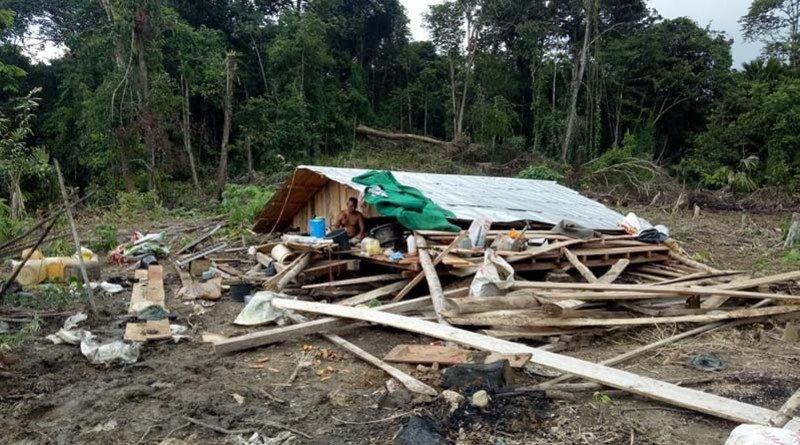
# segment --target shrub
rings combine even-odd
[[[565,176],[550,167],[543,165],[531,165],[519,173],[517,177],[525,179],[546,180],[554,181],[563,184],[565,180]]]
[[[0,198],[0,243],[7,241],[23,233],[30,226],[30,221],[26,219],[15,219],[11,217],[11,208],[4,199]]]
[[[266,188],[253,185],[247,185],[227,184],[222,195],[222,201],[220,205],[221,210],[228,215],[228,226],[242,228],[249,226],[254,222],[258,215],[275,192]]]
[[[94,227],[90,244],[92,250],[96,252],[109,252],[114,249],[119,245],[117,234],[118,234],[117,227],[109,224],[101,224]]]
[[[163,213],[164,209],[161,201],[158,196],[151,192],[119,192],[117,195],[117,204],[116,213],[121,216],[127,217],[142,213]]]

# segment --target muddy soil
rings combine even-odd
[[[297,444],[390,444],[411,414],[436,415],[436,404],[421,397],[402,407],[384,408],[386,374],[314,336],[220,357],[200,339],[203,333],[233,334],[254,331],[230,324],[243,305],[225,297],[203,314],[192,316],[193,308],[174,299],[180,280],[168,266],[165,279],[168,308],[179,316],[175,323],[192,326],[192,341],[144,344],[139,362],[126,367],[91,366],[75,346],[50,344],[44,337],[59,330],[65,317],[47,317],[40,331],[15,348],[0,352],[0,444],[225,444],[258,432],[271,437],[287,428],[300,432]],[[574,400],[551,400],[547,416],[533,416],[525,429],[497,419],[471,423],[449,436],[460,444],[722,444],[735,424],[615,391],[577,393]],[[754,324],[687,339],[623,365],[625,370],[662,379],[686,379],[695,388],[773,409],[777,408],[800,386],[798,344],[780,341],[783,322]],[[763,275],[797,267],[772,247],[780,241],[782,224],[787,215],[752,215],[735,212],[703,213],[695,220],[691,214],[639,208],[634,210],[656,222],[665,222],[690,253],[699,253],[719,267],[752,270]],[[562,353],[592,360],[601,360],[684,330],[686,326],[620,329]],[[379,357],[399,343],[428,343],[434,340],[391,329],[373,327],[342,334],[349,340]],[[90,318],[87,328],[105,339],[121,338],[125,324],[118,318],[126,313],[129,291],[99,299],[100,317]],[[713,352],[723,359],[726,368],[711,374],[686,366],[687,360],[698,352]],[[397,365],[434,386],[440,379],[438,371]],[[314,355],[312,366],[301,368],[293,384],[286,384],[304,352]],[[545,379],[514,371],[511,385],[530,385]],[[249,431],[241,434],[225,434],[187,421],[190,417],[229,431]],[[105,276],[120,276],[122,272],[116,265],[104,268]]]

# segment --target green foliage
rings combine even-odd
[[[604,405],[609,405],[612,403],[612,399],[609,395],[599,391],[592,393],[592,397],[593,401],[599,404]]]
[[[98,253],[102,253],[109,252],[116,248],[119,244],[117,227],[110,224],[97,224],[92,231],[92,236],[90,244],[90,249]]]
[[[39,317],[34,317],[31,321],[26,324],[16,332],[4,333],[0,333],[0,349],[12,349],[18,346],[28,338],[37,334],[41,328],[41,321]]]
[[[519,178],[527,179],[544,180],[555,181],[563,185],[565,179],[564,175],[553,169],[545,165],[532,165],[521,171],[518,175]]]
[[[50,257],[68,257],[75,254],[75,248],[73,242],[66,237],[55,240],[44,245],[41,249],[45,256]]]
[[[714,260],[710,252],[704,251],[699,251],[692,255],[692,259],[699,262],[706,264],[713,264]]]
[[[143,214],[160,215],[166,213],[162,205],[160,198],[152,192],[119,192],[117,195],[117,202],[115,212],[118,216],[123,217],[140,216]]]
[[[781,261],[787,266],[791,267],[796,268],[800,265],[800,249],[789,249],[784,251],[781,257]]]
[[[5,199],[0,198],[0,243],[10,240],[22,234],[30,225],[32,221],[25,219],[11,218],[11,208],[7,203]]]
[[[75,280],[73,280],[68,283],[49,283],[38,285],[25,292],[12,293],[6,297],[6,303],[12,306],[25,307],[36,310],[61,311],[71,308],[86,301],[88,295],[85,291],[83,285]]]
[[[229,227],[240,228],[248,228],[253,224],[263,208],[275,192],[263,187],[252,185],[247,185],[227,184],[223,193],[220,208],[227,216]]]
[[[33,132],[32,128],[35,117],[34,112],[39,103],[34,97],[40,90],[34,88],[26,97],[19,99],[12,109],[13,117],[7,117],[6,113],[0,113],[0,180],[4,181],[9,198],[11,218],[17,218],[21,216],[25,208],[26,194],[22,189],[23,180],[42,180],[50,169],[46,152],[40,148],[33,148],[29,146],[28,141]]]

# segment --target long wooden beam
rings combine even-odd
[[[697,295],[705,296],[722,295],[732,297],[756,299],[765,299],[770,298],[775,300],[800,301],[800,296],[755,292],[728,290],[721,287],[695,287],[661,286],[623,284],[572,283],[543,282],[515,282],[513,287],[517,289],[565,289],[599,291],[616,291],[640,293],[680,295],[690,296]]]
[[[398,280],[403,278],[402,273],[391,273],[389,274],[385,274],[369,276],[365,276],[356,278],[342,280],[315,284],[305,285],[300,288],[304,289],[314,289],[327,287],[344,286],[357,284],[361,284],[385,281]]]
[[[688,409],[740,423],[750,423],[767,425],[770,419],[776,415],[775,411],[653,379],[571,357],[537,349],[532,347],[418,319],[365,309],[283,299],[273,299],[272,303],[275,307],[329,315],[333,316],[372,322],[440,339],[491,352],[513,354],[531,354],[531,361],[537,364],[568,373],[621,390]],[[786,427],[796,431],[800,428],[800,421],[794,420]]]
[[[746,289],[785,281],[800,280],[800,271],[794,271],[785,273],[757,278],[736,280],[722,285],[714,286],[717,289]],[[718,293],[705,301],[701,305],[702,308],[718,308],[728,300],[729,296],[722,293]]]
[[[624,353],[599,362],[599,364],[610,366],[622,363],[639,356],[647,352],[678,341],[682,339],[721,329],[734,327],[742,324],[755,322],[763,318],[755,318],[751,319],[713,322],[690,330],[640,347]],[[570,375],[564,375],[536,385],[537,388],[545,389],[557,384],[571,380],[576,376]],[[771,303],[771,300],[764,300],[753,307],[762,307]]]
[[[304,323],[264,330],[229,338],[214,343],[214,351],[218,354],[222,354],[254,348],[301,337],[305,335],[341,330],[341,329],[355,327],[351,322],[332,317],[326,317]],[[414,299],[375,307],[374,311],[382,311],[400,313],[416,311],[430,307],[431,303],[430,295]],[[469,288],[459,288],[445,292],[445,297],[465,296]]]
[[[490,312],[452,316],[447,319],[454,325],[490,326],[495,325],[527,327],[596,327],[652,325],[662,323],[704,323],[717,321],[785,314],[800,311],[800,305],[786,305],[781,306],[753,309],[752,308],[705,314],[658,317],[614,318],[591,317],[590,313],[587,318],[553,318],[543,311],[533,310],[501,310]]]

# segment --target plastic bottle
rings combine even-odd
[[[416,240],[413,234],[412,234],[408,236],[406,240],[407,244],[407,252],[409,256],[416,256],[417,254],[417,249]]]

